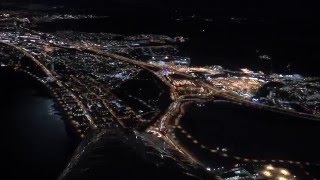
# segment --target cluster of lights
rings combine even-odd
[[[288,170],[281,168],[277,168],[271,165],[268,165],[263,169],[261,174],[265,176],[266,177],[270,178],[272,177],[274,179],[280,180],[284,180],[295,179],[295,176],[291,176],[290,172]]]

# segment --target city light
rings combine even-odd
[[[269,165],[265,168],[268,170],[274,170],[274,167],[271,165]]]
[[[276,178],[279,180],[287,180],[287,178],[280,176]]]
[[[263,175],[268,176],[266,177],[271,177],[272,175],[270,171],[263,171]]]
[[[283,169],[281,169],[280,172],[284,175],[290,175],[290,174],[287,170]]]

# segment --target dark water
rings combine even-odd
[[[29,179],[56,179],[65,167],[69,160],[72,154],[76,144],[68,135],[63,121],[60,115],[57,115],[56,110],[53,105],[55,104],[53,100],[48,94],[41,84],[32,79],[26,75],[21,73],[14,73],[13,71],[5,69],[0,69],[0,78],[1,86],[0,93],[1,115],[1,164],[3,165],[0,171],[2,176],[11,177],[8,179],[16,179],[20,178]]]
[[[320,149],[317,145],[315,138],[319,136],[320,125],[319,121],[308,120],[254,108],[246,107],[231,103],[224,103],[208,103],[205,107],[191,106],[189,110],[181,121],[182,126],[194,137],[200,142],[212,148],[220,147],[229,149],[229,153],[237,156],[271,160],[276,159],[294,160],[303,161],[308,161],[316,163],[320,162],[320,157],[319,153]]]
[[[276,22],[271,20],[266,22],[250,22],[242,24],[230,23],[215,23],[204,25],[205,32],[192,35],[190,41],[185,49],[185,53],[192,57],[194,65],[209,65],[216,64],[230,69],[249,68],[257,71],[261,70],[268,73],[298,73],[307,76],[319,76],[318,69],[314,65],[318,58],[316,52],[320,38],[319,33],[312,28],[317,25],[298,22]],[[272,60],[264,60],[259,58],[260,55],[268,55]]]

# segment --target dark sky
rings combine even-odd
[[[85,7],[91,7],[103,9],[104,8],[110,8],[115,4],[119,6],[146,7],[154,8],[177,9],[175,8],[207,12],[220,12],[228,14],[249,14],[254,15],[259,14],[279,16],[310,17],[315,17],[317,12],[319,11],[319,7],[316,2],[311,2],[307,0],[0,0],[2,2],[34,3],[56,3],[65,4],[76,7],[80,6]]]

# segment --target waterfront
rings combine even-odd
[[[2,122],[1,129],[2,139],[1,154],[5,157],[1,162],[6,165],[1,171],[2,175],[15,179],[22,177],[25,179],[56,179],[67,164],[75,148],[76,143],[66,131],[65,125],[56,107],[53,99],[42,85],[35,80],[25,74],[2,68],[0,69],[1,93],[1,106]]]

